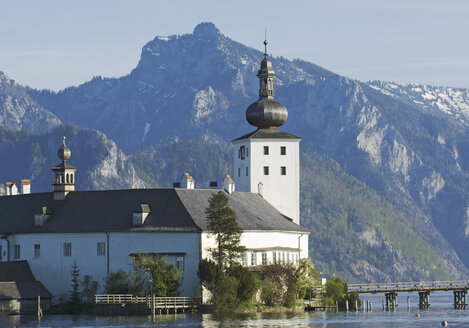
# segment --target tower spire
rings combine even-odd
[[[259,128],[274,128],[283,125],[287,119],[288,113],[284,106],[274,100],[274,82],[275,74],[271,62],[268,57],[267,50],[267,36],[263,42],[265,47],[264,57],[261,62],[260,69],[257,74],[259,81],[259,100],[249,106],[246,112],[246,116],[247,120],[250,124]]]
[[[75,174],[76,168],[71,165],[67,162],[71,155],[71,150],[67,147],[65,142],[66,138],[64,135],[62,138],[62,144],[57,153],[58,157],[62,160],[62,163],[52,168],[54,175],[53,185],[54,187],[54,200],[64,200],[66,195],[70,192],[74,192],[76,183]]]

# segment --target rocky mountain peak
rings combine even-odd
[[[15,85],[15,81],[11,79],[5,74],[3,73],[5,72],[0,71],[0,84],[8,84]]]
[[[197,37],[198,38],[205,39],[209,39],[218,38],[221,34],[220,30],[212,23],[210,22],[203,22],[199,24],[194,28],[193,35]]]

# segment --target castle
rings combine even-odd
[[[207,227],[206,210],[209,198],[219,190],[209,189],[194,189],[195,181],[189,174],[184,174],[179,185],[171,189],[146,189],[87,191],[76,191],[77,169],[68,162],[72,153],[64,138],[58,153],[61,162],[53,168],[53,191],[45,193],[29,193],[30,180],[22,180],[23,192],[19,195],[15,185],[11,183],[6,184],[7,196],[0,197],[0,261],[27,261],[35,277],[45,285],[54,296],[54,301],[67,296],[71,289],[70,272],[74,262],[80,267],[81,273],[89,275],[102,286],[107,275],[122,269],[129,272],[133,268],[132,255],[143,253],[165,255],[170,263],[182,271],[183,283],[179,290],[180,296],[192,296],[200,285],[197,273],[199,261],[209,256],[208,248],[213,247],[215,242]],[[277,129],[287,120],[288,113],[285,107],[274,100],[274,71],[266,50],[258,73],[259,83],[259,100],[250,105],[246,111],[247,121],[257,128],[253,132],[233,140],[234,148],[234,173],[224,177],[223,189],[229,200],[228,204],[236,213],[238,222],[243,231],[241,242],[246,248],[243,265],[250,266],[266,265],[272,263],[298,263],[299,259],[308,257],[308,231],[299,225],[299,146],[300,138]]]

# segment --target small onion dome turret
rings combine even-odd
[[[288,117],[288,110],[282,105],[274,100],[274,90],[273,83],[275,75],[274,71],[272,68],[272,64],[267,55],[267,41],[264,41],[265,49],[265,56],[261,63],[261,66],[257,76],[260,82],[259,93],[259,99],[248,107],[246,111],[246,118],[248,123],[259,128],[275,128],[284,124]]]
[[[63,143],[62,145],[58,150],[58,157],[64,161],[65,161],[70,158],[71,154],[71,150],[66,146],[65,141],[66,137],[64,135],[63,139]]]

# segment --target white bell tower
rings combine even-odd
[[[263,197],[283,214],[298,224],[300,219],[299,202],[299,143],[301,138],[276,129],[287,121],[288,113],[284,106],[274,100],[274,90],[273,83],[275,74],[267,54],[267,41],[264,41],[265,47],[265,56],[261,63],[261,67],[257,75],[260,81],[259,99],[248,107],[246,111],[246,119],[251,125],[256,126],[258,130],[231,141],[234,145],[234,172],[233,177],[238,191],[244,191],[258,193]]]

